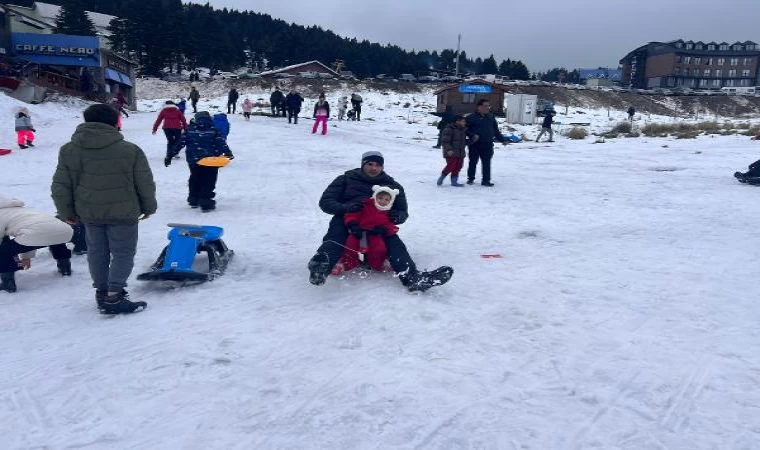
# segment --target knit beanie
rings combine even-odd
[[[370,162],[374,162],[384,167],[384,158],[381,152],[377,151],[367,151],[362,156],[361,165],[362,167],[366,164]]]
[[[399,193],[399,190],[384,186],[375,185],[372,187],[373,193],[372,197],[375,202],[375,206],[378,210],[383,211],[390,210],[396,197]],[[389,194],[391,198],[389,204],[382,207],[377,201],[377,194],[384,193]]]
[[[116,128],[118,121],[118,112],[111,106],[103,104],[95,104],[90,106],[84,111],[83,115],[85,122],[95,122],[110,125]]]

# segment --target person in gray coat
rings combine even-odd
[[[32,124],[29,111],[25,108],[22,108],[16,115],[15,122],[15,130],[17,133],[17,142],[20,149],[25,149],[29,147],[34,147],[33,142],[35,138],[35,130]]]

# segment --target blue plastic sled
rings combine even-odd
[[[507,140],[512,143],[518,143],[522,141],[522,138],[519,136],[513,134],[511,135],[506,137]]]
[[[221,239],[223,232],[222,227],[186,224],[169,223],[168,226],[172,228],[168,234],[169,244],[164,248],[156,261],[151,267],[151,271],[138,275],[137,280],[162,281],[190,281],[201,282],[210,281],[223,274],[234,254]],[[208,258],[208,272],[201,272],[194,270],[196,255],[204,251]]]

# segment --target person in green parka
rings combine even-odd
[[[153,175],[145,154],[138,146],[125,140],[117,128],[118,113],[107,105],[99,104],[88,107],[84,112],[85,123],[79,125],[69,142],[61,147],[51,189],[58,216],[71,224],[81,223],[85,225],[88,250],[87,256],[90,272],[96,292],[97,307],[105,314],[131,313],[146,306],[145,302],[131,302],[124,288],[133,268],[138,236],[138,221],[146,219],[156,212],[157,208]]]

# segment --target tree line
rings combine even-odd
[[[391,44],[384,45],[354,38],[346,38],[317,26],[303,26],[289,23],[266,14],[222,8],[216,9],[207,4],[182,4],[182,0],[59,0],[62,9],[57,25],[59,32],[67,34],[94,34],[83,22],[89,22],[84,11],[88,10],[118,16],[109,26],[112,50],[128,55],[139,63],[141,74],[159,76],[167,69],[171,71],[208,67],[214,72],[222,70],[227,71],[245,66],[255,70],[264,70],[312,60],[317,60],[329,66],[339,60],[344,62],[343,68],[362,78],[383,73],[394,75],[409,73],[419,75],[435,70],[454,72],[456,51],[452,49],[437,51],[408,51]],[[529,79],[531,75],[523,61],[509,59],[497,62],[492,54],[487,58],[471,58],[462,50],[459,61],[461,73],[499,74],[514,79]]]

